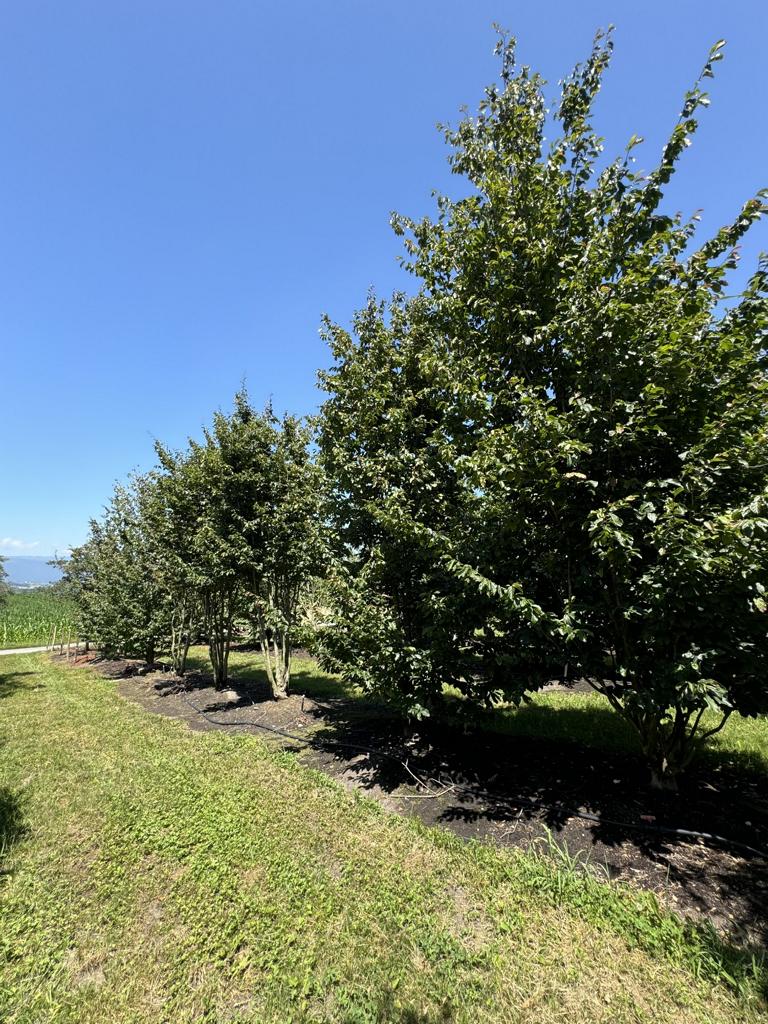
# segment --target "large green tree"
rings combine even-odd
[[[69,559],[60,562],[66,590],[78,604],[81,630],[86,638],[95,642],[106,655],[141,657],[151,665],[160,651],[166,645],[170,628],[170,601],[157,575],[151,527],[144,513],[149,494],[158,486],[153,475],[131,477],[127,485],[117,485],[101,519],[92,521],[86,542],[72,551]]]
[[[730,223],[702,242],[694,237],[698,220],[665,211],[664,192],[709,100],[704,87],[723,51],[715,45],[654,168],[645,174],[634,168],[635,135],[618,158],[606,162],[591,112],[612,52],[610,36],[599,35],[589,59],[568,77],[550,114],[541,77],[516,63],[514,41],[500,38],[501,81],[488,89],[477,113],[446,132],[453,168],[469,185],[464,199],[439,198],[437,219],[393,218],[395,230],[406,238],[406,266],[420,282],[416,297],[396,296],[386,309],[372,300],[355,321],[353,333],[326,325],[336,365],[321,378],[330,395],[323,409],[320,448],[334,491],[335,520],[345,555],[334,576],[335,617],[324,637],[326,654],[361,684],[399,697],[412,711],[423,713],[448,681],[478,700],[515,699],[555,677],[586,677],[635,728],[658,785],[672,784],[699,744],[735,711],[750,715],[767,709],[768,464],[766,350],[768,267],[763,259],[741,295],[728,294],[741,237],[766,210],[764,192],[744,203]]]
[[[272,694],[277,700],[288,695],[293,648],[304,617],[303,609],[314,580],[322,575],[326,561],[326,532],[323,518],[324,492],[322,471],[310,455],[311,429],[294,416],[287,416],[278,421],[268,410],[264,415],[264,424],[271,432],[268,472],[261,510],[261,557],[254,575],[250,611],[261,643]]]
[[[207,637],[216,689],[222,689],[227,684],[229,655],[238,611],[242,606],[244,565],[253,555],[243,528],[253,502],[243,473],[248,471],[249,461],[240,461],[242,442],[233,444],[234,423],[222,414],[217,414],[212,428],[205,431],[204,444],[191,440],[186,450],[174,453],[158,443],[156,447],[161,466],[158,487],[157,536],[161,547],[161,574],[176,599],[174,603],[181,628],[184,633],[186,610],[198,601],[204,633]],[[233,417],[243,423],[248,414],[242,406]],[[173,656],[183,670],[183,656]],[[182,649],[188,641],[182,637]]]
[[[285,697],[289,686],[292,649],[300,616],[301,599],[312,576],[321,569],[324,546],[320,512],[322,496],[319,470],[309,457],[310,430],[293,416],[278,420],[270,408],[256,413],[243,390],[236,395],[232,414],[217,413],[201,444],[190,440],[187,450],[176,454],[157,444],[161,470],[153,513],[161,579],[173,595],[177,618],[200,602],[217,688],[226,684],[229,652],[237,621],[251,621],[261,643],[273,697]]]

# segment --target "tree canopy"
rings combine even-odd
[[[549,113],[541,76],[516,64],[514,40],[500,37],[501,81],[487,89],[478,111],[446,131],[452,169],[468,183],[463,199],[437,198],[437,218],[392,217],[419,292],[382,304],[371,297],[348,331],[325,324],[336,365],[320,379],[329,396],[322,411],[319,451],[333,490],[334,521],[345,554],[333,580],[337,615],[324,637],[326,656],[362,685],[398,696],[413,713],[426,713],[446,682],[479,701],[513,700],[555,678],[587,678],[635,727],[659,782],[683,767],[695,747],[705,709],[753,714],[768,707],[765,588],[768,584],[768,502],[766,337],[768,265],[763,257],[742,294],[729,296],[728,283],[743,235],[766,210],[766,191],[746,201],[712,238],[696,240],[697,218],[665,212],[664,192],[709,100],[704,86],[722,55],[722,43],[714,45],[656,165],[648,174],[635,171],[633,153],[642,140],[632,135],[624,152],[608,162],[591,116],[612,51],[611,36],[600,34],[588,59],[563,81],[558,102]]]
[[[217,688],[227,683],[229,651],[233,639],[257,632],[274,697],[288,694],[292,650],[301,621],[301,606],[314,577],[323,571],[327,548],[321,511],[323,490],[319,467],[309,458],[310,429],[293,416],[278,420],[269,408],[259,414],[252,409],[245,391],[237,393],[232,414],[217,413],[200,442],[190,438],[187,448],[177,453],[157,443],[158,467],[146,476],[134,476],[127,488],[118,484],[101,520],[93,520],[89,537],[64,566],[68,589],[80,607],[82,630],[108,653],[143,657],[151,663],[160,652],[167,652],[175,670],[183,675],[191,640],[204,637],[208,643]]]
[[[392,216],[416,294],[368,299],[348,330],[326,319],[324,329],[335,363],[319,377],[326,394],[316,436],[305,421],[253,410],[245,392],[179,453],[157,444],[158,468],[120,489],[67,570],[88,626],[103,646],[150,657],[165,648],[181,674],[192,637],[207,639],[217,687],[226,684],[230,643],[247,628],[260,642],[273,697],[285,696],[304,603],[312,592],[315,643],[326,663],[415,716],[428,715],[450,685],[470,702],[517,702],[552,680],[587,680],[634,727],[658,785],[670,785],[701,743],[735,712],[750,716],[768,710],[768,258],[763,256],[740,294],[731,285],[742,237],[767,210],[765,190],[735,208],[733,220],[702,240],[697,217],[668,211],[664,193],[695,133],[723,43],[714,44],[661,153],[648,173],[635,169],[639,136],[609,160],[592,114],[612,53],[611,33],[599,33],[588,59],[565,78],[551,108],[542,76],[516,61],[514,39],[499,35],[500,78],[486,90],[478,110],[444,131],[452,169],[465,185],[463,197],[438,196],[434,217]]]

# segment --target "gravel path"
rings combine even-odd
[[[0,655],[13,655],[39,653],[48,651],[50,649],[48,645],[43,646],[27,647],[7,649],[0,650]]]

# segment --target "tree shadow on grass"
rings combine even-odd
[[[377,789],[401,799],[405,809],[430,824],[443,825],[465,838],[490,838],[523,848],[549,833],[572,852],[605,868],[602,872],[672,896],[682,913],[711,918],[747,943],[768,944],[768,859],[740,847],[654,829],[658,827],[704,832],[768,852],[768,789],[765,777],[748,758],[715,750],[681,781],[679,794],[658,793],[649,788],[647,768],[632,742],[622,751],[573,739],[621,729],[613,712],[603,707],[567,706],[526,709],[514,726],[503,733],[431,720],[412,726],[393,714],[366,715],[358,703],[342,702],[316,712],[322,723],[316,737],[326,742],[342,772],[362,788]],[[407,789],[414,793],[414,774],[427,782],[436,797],[402,798]]]
[[[11,847],[17,842],[24,837],[28,830],[19,794],[7,787],[0,786],[0,876],[10,873],[6,867],[7,857]]]
[[[735,964],[751,958],[748,945],[768,942],[768,859],[714,843],[700,844],[683,835],[642,830],[657,825],[712,833],[759,848],[768,849],[768,794],[764,795],[765,775],[749,757],[715,749],[683,780],[679,794],[659,794],[648,789],[648,772],[630,732],[612,711],[598,701],[532,705],[491,724],[450,701],[445,713],[414,725],[384,705],[365,699],[349,699],[341,686],[308,663],[301,665],[292,685],[293,694],[312,698],[306,702],[271,702],[259,652],[233,673],[230,694],[212,694],[210,675],[192,674],[183,683],[205,714],[216,713],[228,725],[226,713],[260,705],[259,720],[241,724],[274,726],[318,740],[322,748],[302,755],[308,763],[359,788],[390,794],[401,811],[432,825],[444,826],[464,838],[487,838],[523,849],[550,834],[570,851],[605,867],[601,873],[665,894],[682,914],[711,919],[735,936],[733,946],[702,930],[699,946],[713,945],[712,961],[725,965],[731,949]],[[436,797],[415,789],[414,774],[427,781]]]
[[[228,688],[237,692],[239,696],[237,703],[227,702],[226,707],[245,707],[251,703],[270,699],[271,693],[262,653],[258,650],[242,649],[230,660]],[[320,669],[313,660],[305,656],[294,657],[289,692],[293,696],[327,700],[343,699],[348,700],[356,696],[354,688]],[[189,670],[182,681],[190,691],[203,689],[212,686],[212,675],[206,658],[197,652],[189,660]]]
[[[399,1005],[392,990],[387,989],[378,996],[374,1011],[376,1024],[451,1024],[455,1019],[454,1011],[449,1000],[445,1001],[442,1006],[435,1011],[427,1012],[411,1006],[405,1006]],[[353,1010],[340,1018],[341,1024],[357,1024],[363,1017]],[[364,1019],[369,1019],[367,1013]]]
[[[394,1003],[387,1003],[380,1008],[377,1014],[377,1024],[451,1024],[455,1019],[453,1012],[448,1004],[435,1013],[427,1013],[412,1007],[405,1007],[395,1008]]]
[[[10,696],[17,690],[21,689],[32,691],[44,688],[44,685],[40,681],[36,685],[32,685],[27,677],[35,677],[39,678],[39,674],[35,672],[27,671],[23,672],[6,672],[0,673],[0,699]]]
[[[302,709],[306,697],[308,707],[314,709],[317,701],[333,706],[350,703],[349,699],[332,678],[307,670],[300,671],[292,678],[289,691],[290,701],[274,701],[266,673],[262,670],[230,678],[228,686],[221,691],[215,691],[212,674],[190,671],[182,678],[171,675],[164,675],[154,681],[154,689],[161,698],[179,692],[201,704],[196,710],[205,715],[258,710],[270,719],[283,717],[286,712],[292,718],[296,700],[300,700]],[[365,698],[361,698],[353,703],[366,706]]]

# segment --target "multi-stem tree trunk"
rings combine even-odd
[[[647,700],[642,710],[631,707],[625,698],[615,693],[609,685],[593,682],[593,688],[605,695],[615,711],[632,726],[638,737],[641,749],[650,767],[650,784],[652,789],[675,792],[678,788],[678,776],[689,765],[704,742],[724,727],[731,713],[729,709],[723,710],[720,722],[713,728],[703,729],[701,725],[705,708],[697,707],[692,709],[681,706],[654,706]]]
[[[209,641],[209,652],[213,669],[214,683],[216,690],[224,689],[228,679],[228,663],[235,603],[234,585],[228,583],[220,586],[208,588],[203,594],[203,608]]]
[[[263,582],[260,589],[262,596],[257,606],[256,619],[270,687],[273,698],[278,700],[287,697],[290,683],[293,639],[293,630],[299,601],[300,585],[293,581],[271,579]]]
[[[182,594],[174,607],[171,619],[171,658],[173,669],[176,675],[183,676],[185,672],[187,657],[192,637],[193,602],[188,594]]]
[[[286,630],[271,630],[271,640],[268,633],[265,629],[261,634],[261,644],[265,659],[265,665],[273,698],[280,699],[287,697],[290,680],[292,649],[289,635]]]

